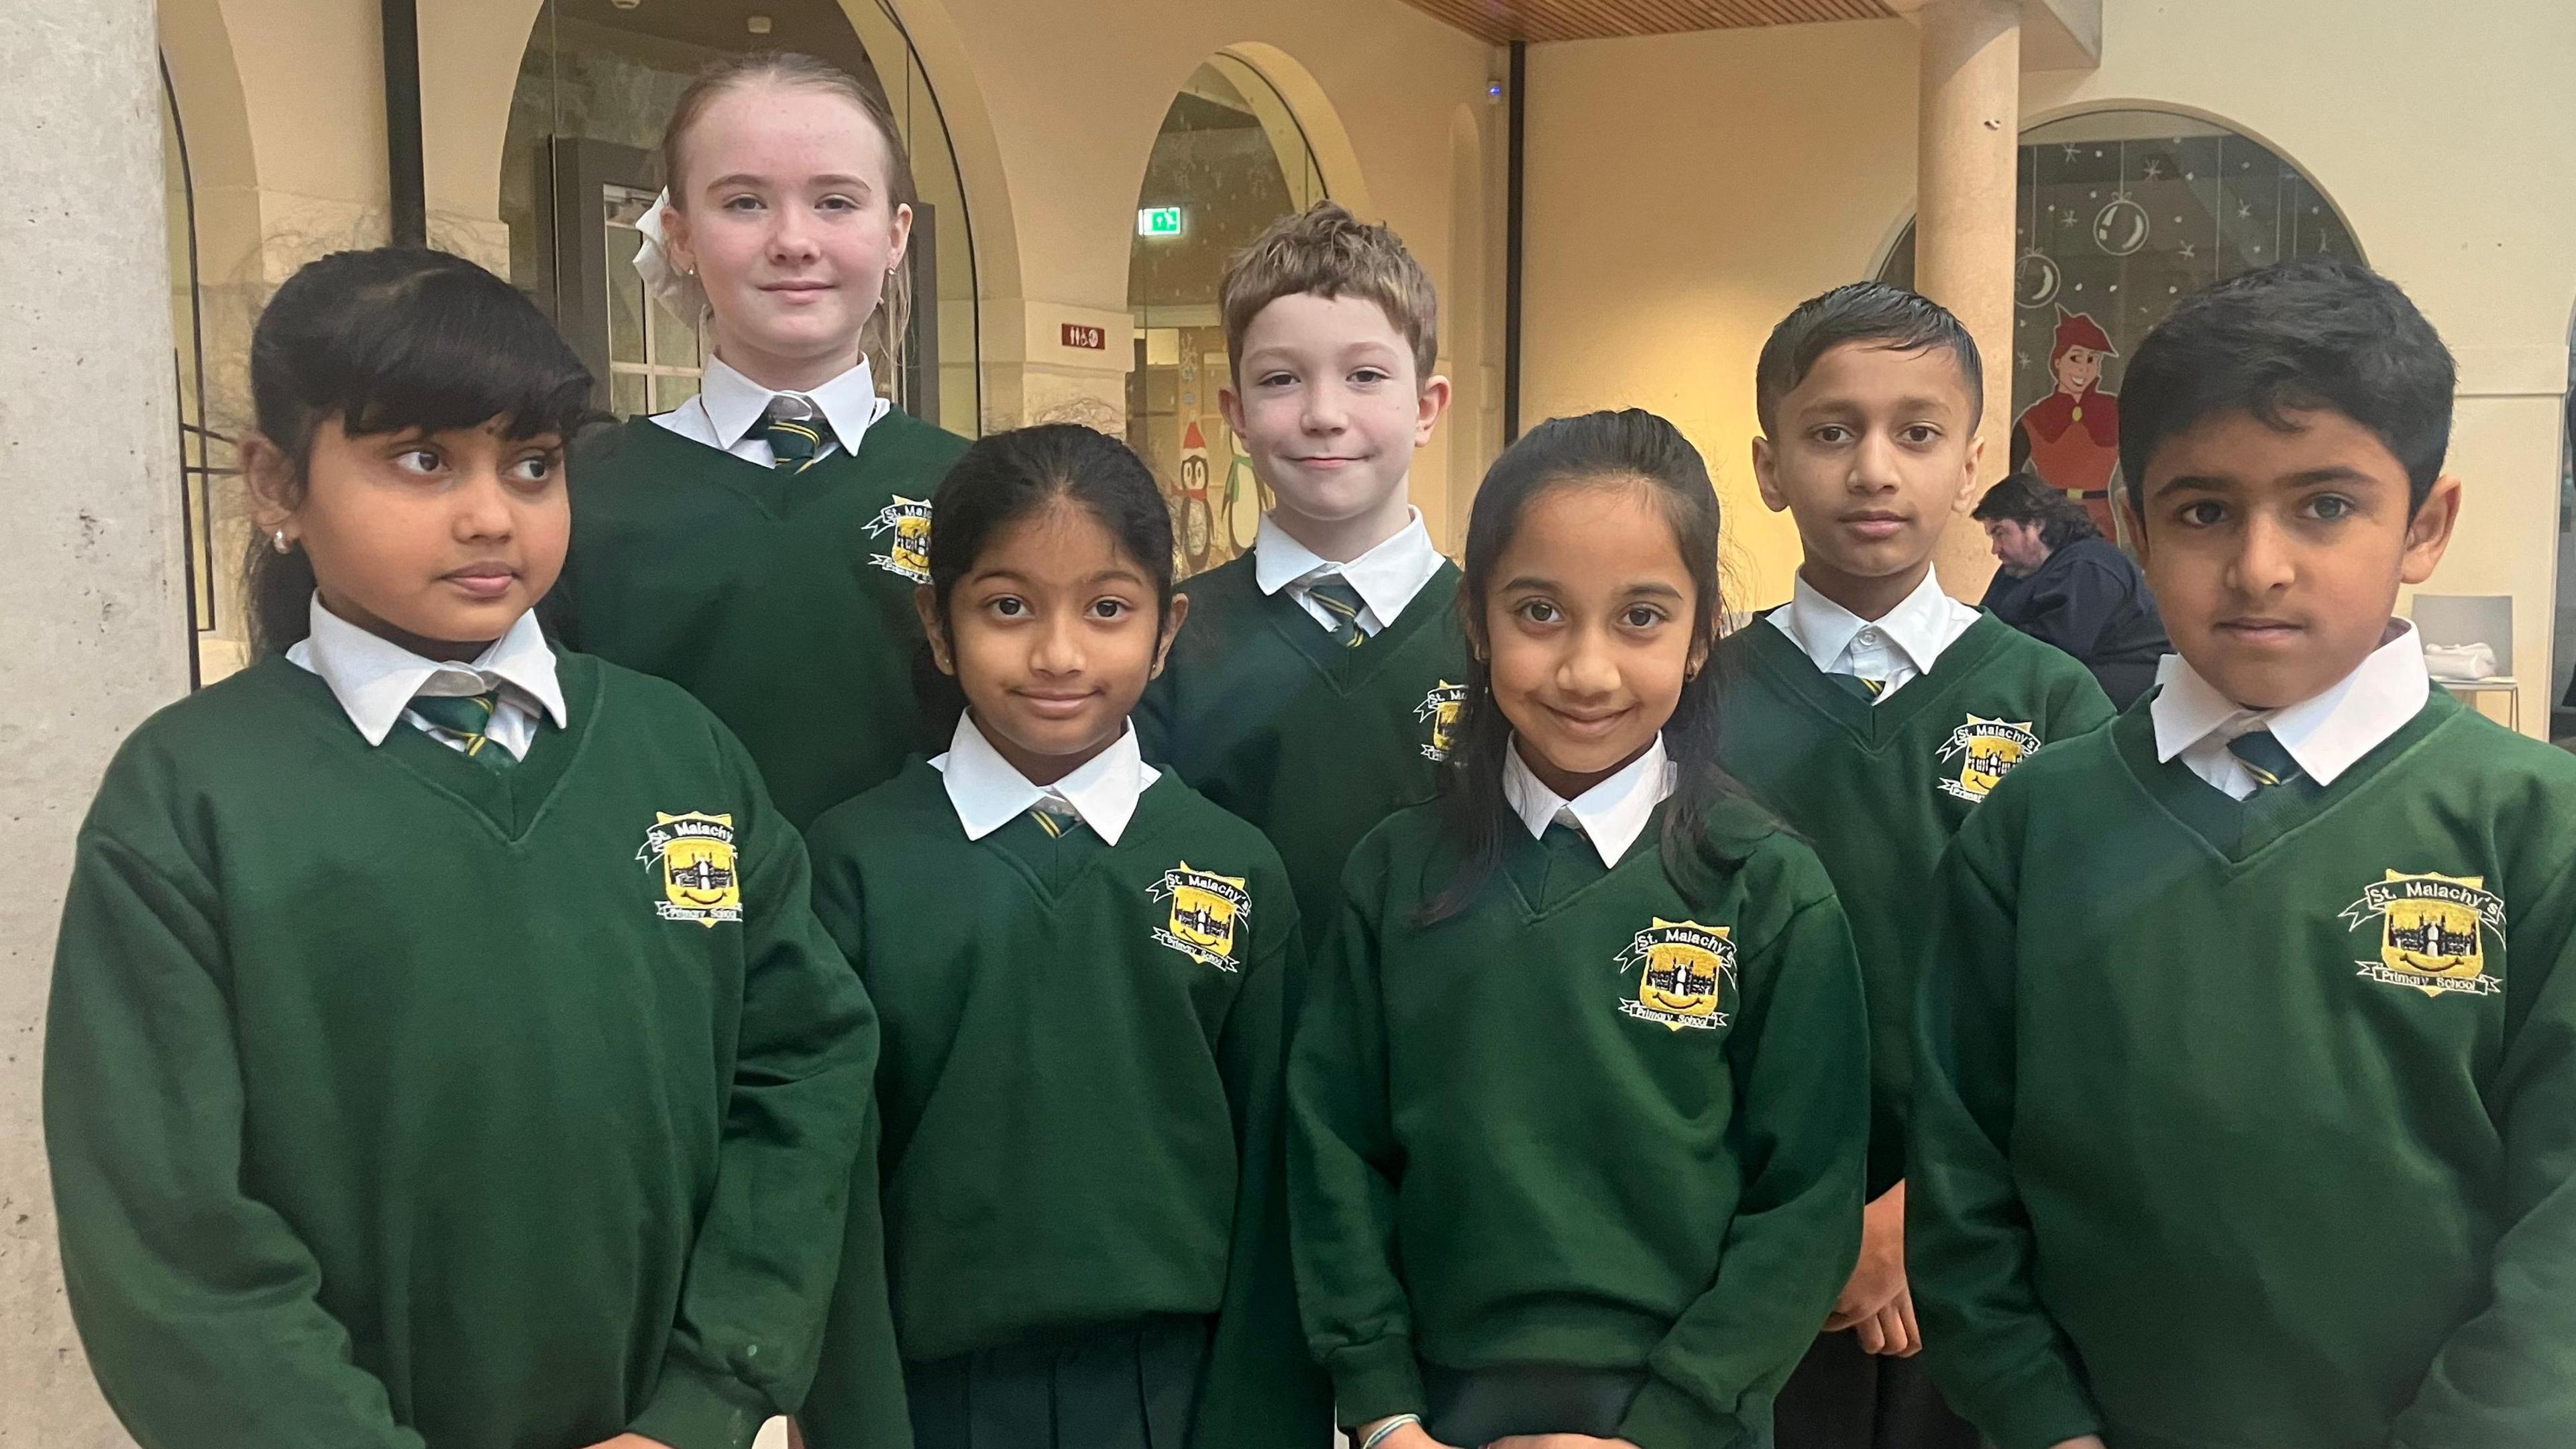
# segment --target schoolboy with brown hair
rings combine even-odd
[[[1363,224],[1329,200],[1275,223],[1229,266],[1220,297],[1234,379],[1219,399],[1260,483],[1276,499],[1247,554],[1184,583],[1193,618],[1135,716],[1149,758],[1165,761],[1213,802],[1263,828],[1283,855],[1306,919],[1333,919],[1342,865],[1360,836],[1394,809],[1431,797],[1465,696],[1466,651],[1453,606],[1459,570],[1439,553],[1406,493],[1413,453],[1429,440],[1451,395],[1448,380],[1436,374],[1437,296],[1426,273],[1389,228]]]

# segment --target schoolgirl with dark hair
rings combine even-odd
[[[1121,441],[1061,423],[987,436],[966,451],[937,490],[918,610],[935,665],[963,697],[946,752],[827,812],[810,828],[818,909],[884,1010],[884,1242],[852,1238],[846,1258],[885,1262],[918,1449],[1316,1448],[1329,1433],[1326,1391],[1301,1349],[1287,1253],[1279,1104],[1285,989],[1301,957],[1296,904],[1277,853],[1259,832],[1143,760],[1129,716],[1189,612],[1172,587],[1172,522],[1149,470]],[[875,1449],[866,1427],[873,1277],[852,1276],[802,1429],[815,1449]]]
[[[1774,1395],[1821,1322],[1857,1255],[1868,1093],[1861,983],[1841,909],[1813,853],[1732,788],[1717,764],[1717,683],[1705,668],[1720,617],[1717,502],[1700,455],[1662,418],[1634,410],[1551,420],[1512,445],[1489,471],[1471,513],[1460,604],[1473,656],[1459,754],[1442,800],[1395,814],[1359,843],[1344,877],[1344,910],[1321,952],[1289,1067],[1291,1193],[1300,1295],[1311,1349],[1332,1376],[1341,1423],[1374,1449],[1474,1446],[1522,1435],[1579,1435],[1652,1449],[1763,1443]]]
[[[866,1143],[877,1028],[864,992],[811,912],[805,851],[731,734],[676,686],[552,647],[530,611],[561,569],[567,524],[564,442],[586,415],[590,377],[530,302],[473,263],[419,248],[325,256],[283,284],[256,327],[251,366],[258,432],[242,446],[259,538],[251,584],[261,656],[245,671],[157,713],[118,751],[81,833],[55,964],[45,1063],[45,1120],[70,1305],[105,1395],[140,1444],[204,1449],[641,1444],[713,1449],[800,1402],[812,1372],[847,1211],[872,1224],[877,1202],[848,1188]]]

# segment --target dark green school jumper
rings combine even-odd
[[[682,1449],[746,1446],[763,1418],[795,1407],[811,1375],[848,1209],[868,1233],[876,1203],[848,1201],[852,1161],[862,1154],[878,1030],[865,994],[810,910],[804,846],[766,797],[750,760],[712,715],[668,683],[570,653],[558,655],[571,726],[541,728],[522,765],[496,773],[405,724],[370,748],[322,679],[277,656],[158,713],[120,749],[82,831],[58,949],[46,1042],[45,1117],[70,1306],[109,1404],[146,1448],[567,1449],[633,1430]],[[847,1351],[892,1371],[891,1335]],[[873,1411],[899,1433],[899,1388]]]
[[[885,1015],[883,1167],[887,1268],[920,1449],[1321,1449],[1330,1425],[1323,1383],[1303,1354],[1288,1261],[1279,1154],[1283,984],[1300,950],[1296,908],[1274,849],[1165,771],[1145,791],[1115,847],[1085,826],[1027,816],[969,842],[936,770],[917,760],[891,782],[828,813],[812,827],[819,912],[865,976]],[[814,1449],[877,1449],[843,1393],[836,1326],[804,1425]],[[866,1279],[857,1280],[855,1352],[869,1350]]]
[[[867,428],[857,455],[836,449],[801,472],[769,468],[687,439],[642,417],[582,439],[571,462],[573,534],[565,573],[549,599],[550,626],[567,645],[682,684],[736,732],[759,766],[781,811],[800,828],[824,809],[892,776],[906,757],[924,748],[912,672],[922,638],[912,591],[927,579],[928,500],[967,441],[894,410]]]
[[[1722,640],[1715,655],[1721,684],[1721,747],[1724,767],[1816,849],[1850,921],[1868,995],[1873,1098],[1868,1195],[1874,1199],[1904,1177],[1904,1102],[1911,1060],[1911,1010],[1925,939],[1924,888],[1942,851],[1994,785],[2039,747],[2097,728],[2114,713],[2091,674],[2076,660],[1983,614],[1940,654],[1933,666],[1878,703],[1817,668],[1799,646],[1763,617]]]
[[[1291,1192],[1301,1300],[1312,1350],[1333,1376],[1342,1422],[1427,1411],[1432,1434],[1471,1445],[1500,1433],[1571,1432],[1624,1437],[1647,1449],[1718,1449],[1761,1442],[1774,1393],[1812,1339],[1857,1256],[1868,1098],[1861,981],[1840,907],[1815,856],[1748,801],[1721,803],[1680,882],[1658,852],[1663,810],[1612,870],[1579,834],[1557,826],[1541,841],[1506,819],[1507,863],[1459,916],[1426,926],[1420,913],[1452,880],[1454,858],[1432,805],[1395,814],[1353,851],[1340,924],[1320,958],[1290,1066]],[[1510,1403],[1532,1382],[1558,1388],[1557,1403]]]
[[[1284,589],[1266,596],[1257,587],[1253,553],[1183,583],[1192,608],[1163,672],[1139,704],[1136,721],[1146,759],[1169,765],[1215,804],[1261,828],[1276,845],[1294,884],[1303,918],[1320,923],[1334,919],[1342,866],[1355,842],[1389,812],[1435,794],[1463,698],[1468,656],[1454,608],[1459,571],[1446,561],[1395,620],[1354,649],[1341,645]]]
[[[2076,660],[1983,614],[1942,651],[1931,668],[1875,703],[1848,678],[1825,673],[1766,616],[1752,621],[1720,643],[1721,747],[1725,766],[1812,845],[1836,884],[1858,951],[1869,1003],[1873,1099],[1867,1196],[1874,1201],[1904,1177],[1904,1104],[1911,1060],[1911,1008],[1926,937],[1923,890],[1943,849],[1993,785],[2037,747],[2101,726],[2113,712],[2093,676]],[[1781,1449],[1918,1449],[1975,1442],[1974,1432],[1941,1406],[1918,1361],[1867,1356],[1848,1332],[1824,1336],[1779,1399]]]
[[[1963,829],[1941,872],[1943,917],[1921,1011],[1909,1225],[1913,1283],[1935,1371],[1952,1400],[2006,1449],[2033,1449],[2097,1431],[2116,1449],[2560,1449],[2576,1442],[2576,876],[2576,759],[2492,725],[2436,690],[2419,715],[2325,788],[2304,777],[2237,802],[2156,753],[2149,703],[2018,770]]]

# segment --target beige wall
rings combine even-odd
[[[1912,27],[1892,20],[1538,46],[1530,54],[1526,173],[1523,424],[1595,408],[1641,406],[1671,417],[1703,451],[1720,488],[1736,608],[1784,600],[1796,561],[1796,537],[1785,516],[1763,510],[1750,469],[1754,363],[1767,332],[1800,299],[1870,273],[1911,207],[1915,159],[1915,47]]]
[[[2563,66],[2576,51],[2576,9],[2554,0],[2428,6],[2397,0],[2107,0],[2101,68],[2026,75],[2024,124],[2078,111],[2141,103],[2196,112],[2232,124],[2291,158],[2339,205],[2373,264],[2410,289],[2461,358],[2454,462],[2471,489],[2458,541],[2430,591],[2513,594],[2525,727],[2546,722],[2560,418],[2576,272],[2576,195],[2541,162],[2576,143]],[[1746,456],[1752,429],[1751,367],[1767,328],[1802,297],[1869,273],[1913,205],[1914,31],[1901,20],[1541,47],[1532,57],[1526,418],[1628,402],[1669,410],[1709,455],[1732,513],[1742,602],[1761,606],[1785,598],[1796,559],[1794,534],[1754,499]]]
[[[387,233],[387,172],[378,6],[371,0],[161,0],[160,35],[197,172],[203,271],[211,283],[272,284],[315,255],[338,248],[382,243]]]

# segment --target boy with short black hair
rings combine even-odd
[[[1919,892],[1944,847],[1995,783],[2043,745],[2096,727],[2113,713],[2096,683],[2076,661],[1943,594],[1930,561],[1945,528],[1975,497],[1983,380],[1975,342],[1951,313],[1917,294],[1873,282],[1840,287],[1799,306],[1773,332],[1758,363],[1755,472],[1766,504],[1793,514],[1805,554],[1790,602],[1728,637],[1718,652],[1728,675],[1721,737],[1726,767],[1814,844],[1847,908],[1862,963],[1871,1017],[1874,1106],[1862,1257],[1814,1349],[1778,1396],[1776,1422],[1780,1449],[1975,1449],[1975,1433],[1948,1411],[1912,1357],[1922,1345],[1907,1289],[1903,1234],[1909,1012],[1921,949]]]
[[[2245,1445],[2543,1448],[2576,1436],[2576,890],[2576,759],[2501,729],[2430,686],[2414,629],[2391,614],[2399,588],[2431,577],[2459,513],[2460,482],[2441,473],[2455,388],[2451,356],[2402,291],[2358,266],[2311,258],[2244,275],[2185,302],[2141,347],[2127,374],[2122,444],[2128,503],[2175,647],[2147,704],[2016,772],[1964,829],[1940,871],[1941,916],[1919,1024],[1910,1233],[1932,1368],[1950,1397],[2005,1449],[2201,1449]]]
[[[1276,505],[1263,518],[1253,550],[1182,585],[1192,616],[1134,716],[1145,751],[1220,806],[1264,829],[1282,855],[1306,921],[1337,918],[1340,873],[1352,845],[1389,812],[1432,795],[1464,694],[1466,646],[1453,609],[1459,570],[1439,553],[1405,494],[1414,451],[1428,441],[1451,395],[1448,380],[1435,374],[1438,299],[1427,275],[1389,228],[1362,224],[1329,200],[1273,224],[1228,267],[1220,297],[1234,377],[1220,404]]]

